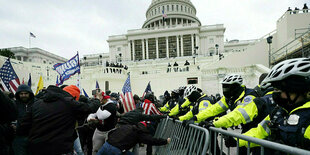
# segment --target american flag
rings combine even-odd
[[[131,90],[130,79],[130,75],[128,75],[128,78],[126,80],[124,85],[122,89],[121,97],[123,102],[125,113],[135,109],[135,104],[133,98],[132,92]]]
[[[146,93],[151,93],[152,92],[150,82],[149,82],[142,96],[142,99],[144,97]]]
[[[2,88],[0,88],[4,91],[10,91],[15,94],[20,83],[19,79],[12,66],[9,59],[6,60],[6,61],[0,69],[0,77],[2,81]]]
[[[164,10],[162,10],[163,21],[166,17],[167,19],[167,14],[164,13]]]

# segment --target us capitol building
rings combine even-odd
[[[258,83],[258,78],[261,74],[269,71],[269,67],[286,58],[295,57],[309,57],[310,45],[310,13],[304,10],[294,11],[286,11],[276,22],[276,29],[265,35],[255,40],[236,40],[224,41],[225,28],[223,24],[211,25],[202,25],[200,21],[196,16],[197,10],[190,0],[153,0],[146,12],[146,19],[140,29],[128,30],[126,34],[110,36],[107,41],[109,45],[109,52],[80,56],[81,72],[80,80],[82,88],[86,90],[89,95],[95,87],[95,82],[98,81],[101,89],[120,92],[129,73],[131,77],[131,85],[133,93],[141,96],[147,84],[150,80],[152,89],[157,96],[163,94],[165,90],[171,90],[186,85],[195,84],[208,94],[222,93],[220,82],[225,75],[233,73],[241,74],[244,79],[244,84],[248,87],[255,87]],[[22,52],[27,59],[12,60],[12,64],[20,79],[28,80],[28,74],[32,72],[32,89],[35,90],[40,74],[44,79],[44,86],[55,84],[57,73],[53,71],[50,62],[58,61],[62,62],[66,60],[47,53],[41,60],[36,59],[36,62],[32,62],[26,61],[33,58],[27,57],[27,53],[30,49]],[[75,75],[65,82],[65,84],[76,84],[77,76]],[[0,57],[0,66],[4,63],[5,57]],[[12,50],[18,56],[22,56],[18,50]],[[266,41],[268,37],[272,37],[272,43]],[[129,67],[125,70],[123,66]],[[52,58],[46,58],[48,55]],[[184,62],[188,62],[186,66]]]

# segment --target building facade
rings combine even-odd
[[[62,57],[47,51],[43,50],[39,48],[30,48],[20,47],[22,46],[18,47],[6,48],[8,49],[15,54],[16,59],[22,61],[26,62],[30,62],[46,64],[51,64],[62,63],[67,61],[68,60]]]

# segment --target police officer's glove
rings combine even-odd
[[[170,116],[170,119],[171,117],[174,123],[175,123],[175,121],[179,119],[177,116]]]
[[[237,142],[233,137],[229,136],[224,136],[225,144],[226,147],[236,147],[237,146]]]
[[[205,127],[207,123],[206,121],[203,121],[199,123],[198,126],[203,127]]]
[[[207,129],[211,128],[209,127],[214,127],[213,120],[211,121],[206,121],[204,127]]]
[[[193,119],[188,120],[182,121],[185,122],[181,124],[183,125],[186,129],[188,129],[190,124],[194,124],[195,122],[195,120]]]

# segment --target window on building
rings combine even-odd
[[[172,5],[172,11],[174,11],[174,5]]]
[[[154,10],[155,14],[157,13],[157,9],[155,7],[155,12]]]
[[[121,51],[121,47],[119,47],[118,46],[117,51]]]
[[[176,5],[176,11],[178,11],[178,5]]]
[[[186,5],[184,8],[184,12],[188,11],[187,10]]]
[[[187,84],[189,85],[194,84],[198,84],[198,77],[190,77],[192,78],[187,78]]]
[[[209,41],[209,43],[212,43],[210,44],[214,43],[214,39],[212,38],[210,38]]]
[[[169,10],[169,5],[167,5],[167,13]]]
[[[183,11],[183,6],[181,6],[181,11]]]

